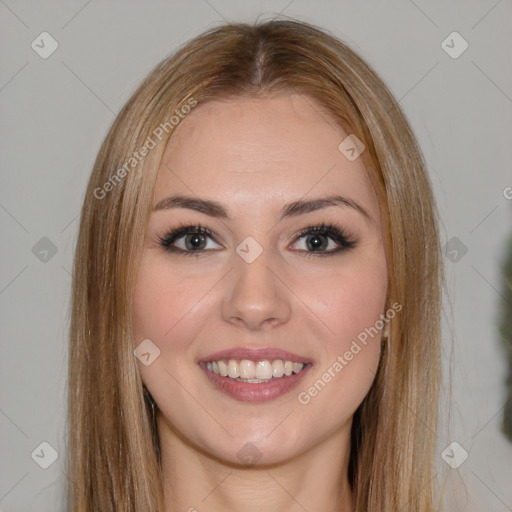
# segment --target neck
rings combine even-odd
[[[160,418],[159,429],[163,471],[165,512],[199,512],[205,510],[209,512],[222,512],[243,510],[247,512],[305,512],[354,512],[356,504],[348,483],[348,457],[350,445],[350,423],[306,452],[278,464],[263,466],[241,467],[208,455],[190,444],[171,428],[166,421]]]

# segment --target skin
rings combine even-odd
[[[347,473],[352,416],[372,385],[380,354],[380,335],[375,337],[306,405],[298,401],[299,392],[308,390],[349,348],[360,332],[373,325],[386,310],[387,272],[379,206],[360,157],[350,162],[337,148],[348,134],[327,120],[313,100],[300,94],[282,94],[256,99],[241,98],[198,105],[176,129],[165,150],[155,189],[154,205],[170,195],[179,193],[223,202],[233,219],[223,220],[184,208],[158,210],[151,214],[136,286],[133,310],[136,343],[149,338],[162,352],[150,366],[139,365],[143,381],[158,405],[157,423],[161,443],[166,512],[194,510],[223,511],[353,511],[355,503],[348,486]],[[238,347],[276,347],[309,357],[316,363],[298,388],[272,401],[257,404],[241,402],[215,389],[196,362],[217,350]],[[334,221],[342,226],[358,240],[355,248],[322,258],[306,241],[295,236],[301,229]],[[214,232],[199,257],[168,253],[158,242],[159,237],[178,227],[177,222],[203,225]],[[370,220],[351,207],[332,206],[277,222],[278,213],[286,202],[322,197],[335,193],[351,199],[367,210]],[[251,235],[264,250],[250,265],[235,252],[238,245]],[[236,454],[250,441],[262,456],[253,467],[245,466]],[[332,251],[338,244],[326,235],[323,252]],[[173,245],[192,251],[184,236]]]

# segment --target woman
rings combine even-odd
[[[72,511],[285,510],[332,511],[436,511],[434,454],[439,380],[441,286],[443,281],[438,232],[438,215],[422,156],[406,119],[387,88],[370,67],[341,41],[311,25],[292,21],[271,21],[253,25],[225,25],[198,36],[156,67],[120,112],[101,148],[86,192],[75,259],[69,371],[69,506]]]

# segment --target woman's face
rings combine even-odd
[[[151,354],[140,368],[144,382],[160,409],[159,428],[161,437],[176,436],[203,453],[230,463],[277,463],[305,453],[340,431],[349,434],[352,416],[370,388],[378,365],[382,324],[387,292],[387,273],[378,203],[369,182],[361,159],[346,140],[349,134],[327,122],[312,99],[292,93],[259,99],[238,99],[227,102],[213,101],[196,107],[178,126],[165,151],[155,189],[154,210],[150,218],[134,298],[135,344]],[[347,202],[319,202],[335,196],[343,197]],[[269,382],[240,382],[240,376]],[[173,200],[171,196],[187,196],[188,200]],[[197,232],[198,225],[210,231]],[[173,235],[182,226],[191,227]]]

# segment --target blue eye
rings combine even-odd
[[[300,241],[306,241],[306,249],[299,249],[298,252],[304,253],[308,256],[326,256],[331,255],[354,248],[357,244],[356,239],[350,235],[346,233],[344,229],[334,224],[322,224],[319,226],[312,226],[302,229],[296,236]],[[214,241],[216,240],[212,231],[200,225],[182,225],[178,229],[172,230],[163,236],[159,237],[159,244],[168,252],[188,256],[199,256],[206,251],[223,248]],[[334,242],[334,248],[328,251],[324,250],[329,248],[329,239]],[[209,247],[207,239],[211,239],[216,247]],[[182,238],[182,247],[175,246]],[[297,241],[293,245],[297,245]]]

